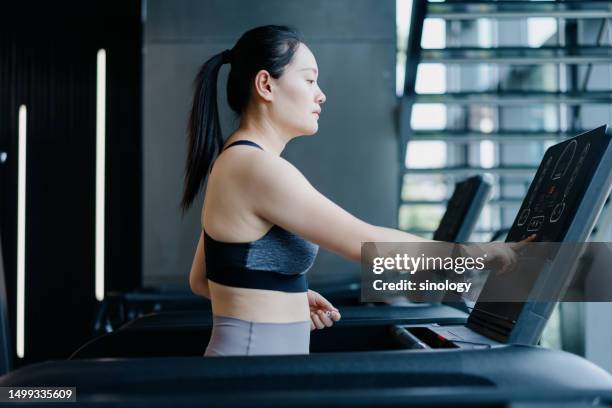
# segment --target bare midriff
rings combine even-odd
[[[219,316],[231,317],[253,322],[270,323],[286,323],[306,321],[310,321],[310,315],[307,292],[293,293],[270,290],[233,287],[224,285],[208,280],[213,314]]]

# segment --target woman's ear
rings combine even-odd
[[[261,70],[256,74],[254,84],[256,93],[263,99],[269,102],[273,100],[272,91],[272,81],[273,79],[269,73],[265,70]]]

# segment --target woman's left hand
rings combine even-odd
[[[317,292],[308,289],[307,295],[310,309],[311,325],[311,330],[317,329],[321,329],[332,326],[334,322],[340,320],[341,316],[338,309],[333,306],[330,302]]]

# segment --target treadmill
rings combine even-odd
[[[466,325],[422,325],[418,331],[404,325],[389,325],[389,330],[374,341],[349,332],[345,339],[371,343],[368,352],[334,352],[289,356],[239,356],[223,358],[177,357],[135,359],[92,359],[46,362],[23,367],[0,378],[0,386],[77,386],[79,403],[120,404],[127,406],[185,405],[206,401],[207,405],[242,406],[262,405],[329,406],[341,404],[355,406],[449,406],[453,405],[502,406],[514,402],[543,406],[603,404],[612,402],[612,375],[582,358],[566,352],[550,350],[534,346],[554,306],[553,302],[547,305],[525,303],[493,310],[478,302]],[[542,241],[584,242],[597,218],[612,187],[612,144],[604,126],[553,146],[548,150],[510,232],[508,240],[519,240],[536,228]],[[576,154],[560,178],[551,179],[553,164],[560,162],[567,145],[575,142]],[[552,281],[554,267],[567,260],[560,254],[538,279],[533,288]],[[551,197],[550,183],[570,185],[570,194]],[[513,317],[513,321],[501,338],[497,325]],[[416,348],[403,331],[407,331],[425,346]],[[559,209],[553,210],[561,203],[565,203],[561,216],[555,222]],[[521,215],[526,208],[531,213],[523,223]],[[556,275],[554,281],[566,281],[568,276]],[[436,333],[434,340],[424,334],[428,331]],[[530,206],[538,202],[547,202],[546,206]],[[146,340],[133,346],[146,346]],[[450,330],[458,337],[446,336]]]

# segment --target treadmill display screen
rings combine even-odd
[[[433,239],[437,241],[453,242],[457,242],[457,237],[464,223],[472,221],[473,220],[466,220],[471,206],[480,206],[484,203],[474,201],[484,201],[486,194],[477,195],[478,191],[486,183],[481,176],[473,176],[463,181],[456,183],[454,192],[448,203],[446,211],[440,222],[439,226],[434,234]],[[480,214],[475,214],[476,217]]]
[[[600,128],[551,147],[546,153],[534,180],[511,228],[506,241],[511,242],[519,241],[535,233],[539,242],[563,242],[566,233],[573,219],[576,209],[580,206],[587,187],[610,141],[610,137],[605,134],[605,128]]]
[[[606,134],[606,125],[550,147],[547,151],[511,228],[505,242],[516,242],[524,239],[535,233],[537,242],[563,242],[571,224],[582,221],[573,219],[576,211],[581,205],[592,205],[583,201],[585,193],[610,143],[610,135]],[[525,303],[491,303],[477,302],[468,322],[468,326],[475,330],[498,340],[505,341],[520,313]],[[483,292],[487,290],[487,286],[494,287],[496,282],[489,282],[496,277],[492,275],[483,288]]]

